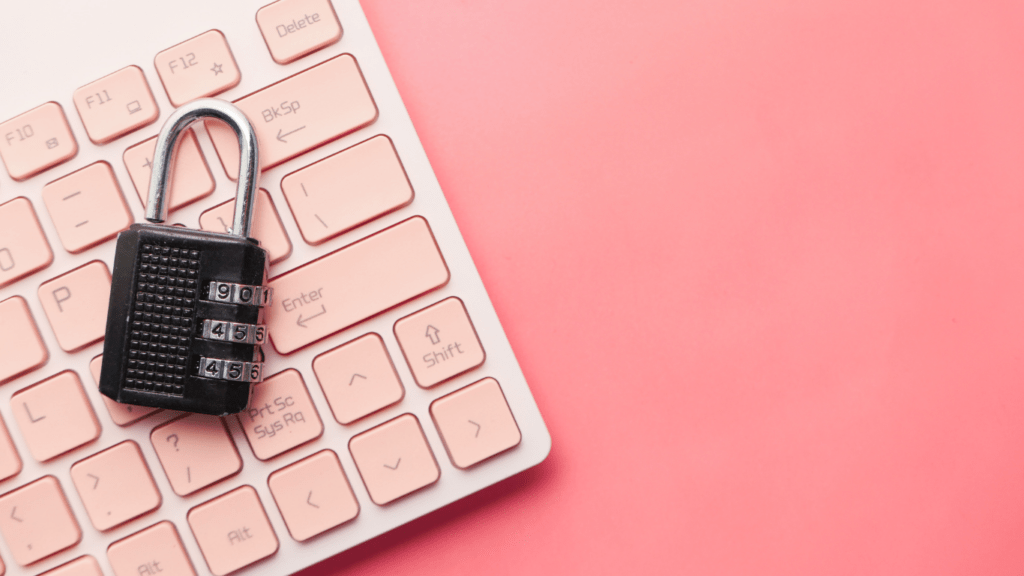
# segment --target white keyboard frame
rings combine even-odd
[[[535,465],[546,458],[552,442],[360,6],[357,0],[333,0],[344,34],[338,43],[283,66],[272,61],[255,21],[256,10],[270,1],[187,0],[163,1],[113,0],[91,3],[34,0],[4,3],[0,20],[0,74],[5,88],[0,93],[0,122],[52,100],[61,104],[80,147],[74,159],[19,183],[0,170],[0,204],[21,196],[31,200],[55,257],[51,266],[0,289],[0,301],[20,294],[27,302],[51,357],[45,366],[0,386],[0,411],[23,461],[22,472],[0,484],[2,494],[49,474],[58,478],[83,532],[81,543],[24,569],[16,564],[5,542],[0,539],[0,554],[10,575],[38,574],[85,554],[93,555],[106,574],[113,574],[105,551],[109,544],[163,520],[173,521],[199,575],[210,573],[185,517],[190,508],[245,484],[256,488],[281,546],[276,554],[236,573],[287,574],[303,569]],[[274,277],[417,214],[427,218],[452,274],[449,284],[289,355],[280,356],[267,344],[267,375],[292,367],[301,373],[325,427],[323,437],[263,463],[255,458],[235,417],[225,419],[244,464],[241,473],[187,497],[178,497],[171,489],[148,437],[152,429],[176,415],[164,411],[123,428],[110,421],[87,365],[102,352],[102,341],[70,355],[59,348],[36,294],[40,283],[97,259],[113,268],[113,239],[74,256],[63,249],[40,195],[42,185],[102,159],[111,164],[136,223],[144,221],[143,208],[122,160],[123,150],[156,134],[172,108],[152,62],[158,52],[213,28],[224,32],[242,74],[240,85],[217,96],[231,101],[343,53],[355,55],[380,112],[373,124],[264,172],[259,185],[269,191],[293,246],[292,255],[270,269]],[[416,194],[412,204],[314,247],[305,244],[279,186],[284,175],[380,133],[392,139]],[[416,385],[392,331],[395,320],[452,295],[464,301],[487,354],[484,365],[427,391]],[[346,427],[336,423],[311,367],[314,356],[372,331],[382,336],[405,388],[404,400]],[[79,375],[103,428],[99,440],[43,464],[33,459],[13,419],[10,396],[19,390],[70,368]],[[336,451],[361,508],[357,519],[303,543],[293,541],[267,487],[267,476],[272,472],[326,448]],[[433,400],[490,375],[499,381],[522,433],[521,445],[465,471],[453,466],[427,410]],[[372,504],[348,450],[348,440],[354,435],[407,412],[418,418],[441,470],[439,482],[383,507]],[[71,464],[129,438],[140,446],[164,498],[160,509],[102,534],[92,526],[70,477]],[[105,145],[90,142],[72,101],[73,90],[131,64],[142,68],[161,111],[158,122]],[[200,213],[233,197],[235,186],[227,177],[202,127],[196,133],[217,185],[213,195],[170,214],[169,222],[197,228]]]

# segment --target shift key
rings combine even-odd
[[[374,122],[379,114],[355,57],[343,54],[239,99],[234,102],[251,121],[256,132],[259,145],[261,169],[265,170]],[[219,157],[229,177],[236,179],[238,172],[238,141],[233,131],[220,121],[207,122],[207,127]]]
[[[413,217],[271,280],[269,284],[273,289],[273,302],[267,320],[270,339],[278,353],[287,354],[404,302],[447,284],[450,274],[427,221],[421,217]]]

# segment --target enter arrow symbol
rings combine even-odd
[[[357,377],[365,380],[368,378],[360,374],[356,373],[352,377],[349,383],[349,387],[350,386],[354,384]]]
[[[279,129],[278,135],[276,139],[284,143],[288,143],[284,138],[284,137],[292,134],[301,130],[305,128],[304,124],[303,126],[295,129],[288,132],[283,132],[283,129]]]
[[[307,504],[315,508],[319,508],[319,506],[311,502],[312,492],[311,490],[307,498]]]
[[[92,474],[87,474],[87,476],[88,476],[95,479],[94,481],[94,485],[93,489],[95,490],[97,488],[99,481],[99,477]]]
[[[440,341],[438,334],[440,331],[435,327],[429,325],[426,330],[426,337],[430,338],[431,344],[437,345]]]
[[[320,312],[305,318],[300,314],[298,318],[296,323],[301,327],[306,328],[305,323],[310,320],[326,313],[325,305],[322,305],[322,311]]]
[[[475,435],[474,433],[474,438],[478,437],[481,429],[481,425],[471,420],[468,420],[469,423],[475,425],[477,428]]]

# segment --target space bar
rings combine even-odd
[[[282,354],[288,354],[390,308],[446,284],[451,276],[427,222],[423,217],[413,217],[271,280],[269,284],[273,289],[273,301],[267,320],[269,335],[275,349]]]

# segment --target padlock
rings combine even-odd
[[[237,413],[246,410],[253,384],[263,380],[262,345],[266,337],[264,312],[271,302],[271,290],[266,285],[269,259],[266,251],[250,235],[259,171],[257,138],[251,124],[238,108],[222,100],[200,99],[179,108],[168,118],[157,139],[145,219],[157,224],[133,224],[117,238],[100,381],[100,392],[120,403],[216,415]],[[178,141],[191,122],[213,117],[227,123],[238,136],[241,158],[232,228],[225,234],[158,224],[166,219],[171,170]]]

